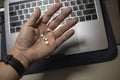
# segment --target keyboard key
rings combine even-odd
[[[86,16],[86,21],[87,21],[91,20],[91,16],[89,15]]]
[[[20,20],[24,20],[24,15],[21,15],[19,16]]]
[[[11,28],[10,31],[11,33],[15,33],[15,28]]]
[[[27,14],[28,13],[28,9],[24,9],[24,14]]]
[[[29,11],[30,13],[34,12],[34,8],[30,8]]]
[[[63,6],[61,9],[61,11],[62,13],[65,9]]]
[[[74,1],[72,0],[65,0],[68,1]]]
[[[30,8],[31,7],[30,3],[26,3],[26,8]]]
[[[17,21],[19,22],[14,22],[10,23],[10,27],[21,26],[22,25],[21,21]]]
[[[82,17],[79,17],[80,22],[85,21],[85,17],[84,16],[80,16]]]
[[[89,10],[85,10],[83,11],[84,15],[92,14],[96,13],[96,10],[95,9],[91,9]]]
[[[76,19],[77,19],[78,22],[79,20],[79,18],[78,17],[73,17]]]
[[[88,0],[83,0],[83,3],[86,4],[88,3]]]
[[[75,17],[76,16],[76,12],[72,12],[71,15],[71,17]]]
[[[22,3],[20,6],[20,9],[24,9],[25,7],[24,3],[23,5]]]
[[[61,2],[65,2],[67,0],[61,0]]]
[[[43,4],[45,5],[48,4],[48,0],[43,0]]]
[[[10,17],[10,22],[17,21],[18,21],[18,16],[13,16],[15,17]]]
[[[32,7],[36,7],[36,2],[33,2],[32,5]]]
[[[21,28],[22,27],[16,27],[16,32],[19,32]]]
[[[13,11],[14,10],[13,6],[10,6],[9,9],[9,11]]]
[[[78,6],[73,6],[73,10],[76,11],[78,10]]]
[[[71,1],[71,5],[74,6],[72,5],[76,5],[76,1]]]
[[[49,2],[50,4],[54,3],[54,0],[49,0]]]
[[[92,17],[93,20],[97,19],[97,14],[93,14]]]
[[[95,8],[95,5],[93,4],[87,4],[85,5],[86,9]]]
[[[60,2],[60,0],[55,0],[55,2]]]
[[[12,11],[14,12],[10,12],[10,16],[14,16],[17,15],[16,11]]]
[[[77,4],[82,4],[82,1],[81,0],[77,0]]]
[[[85,9],[84,5],[79,5],[79,10],[84,10]]]
[[[46,9],[46,6],[42,6],[39,8],[43,11],[47,10]]]
[[[89,0],[89,3],[94,3],[94,0]]]
[[[19,10],[18,13],[18,15],[21,15],[22,14],[22,10]]]
[[[83,15],[82,14],[82,11],[78,11],[77,14],[79,16]]]
[[[69,2],[65,2],[64,5],[66,6],[70,6],[70,3]]]
[[[38,1],[37,4],[39,6],[43,5],[42,4],[42,1]],[[52,0],[50,0],[50,1],[51,1]]]
[[[28,19],[30,18],[30,14],[26,14],[25,16],[27,20]]]
[[[15,8],[15,10],[19,10],[19,5],[16,5]]]

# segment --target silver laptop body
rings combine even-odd
[[[108,48],[108,43],[106,34],[105,27],[104,23],[101,9],[100,4],[100,0],[6,0],[4,5],[5,9],[5,27],[6,41],[7,51],[11,50],[13,48],[14,44],[19,32],[21,25],[28,20],[30,16],[34,10],[36,6],[38,6],[42,9],[41,10],[43,14],[47,9],[44,8],[48,8],[52,5],[58,1],[62,2],[63,3],[63,7],[59,10],[58,14],[59,13],[66,7],[72,6],[73,12],[65,21],[61,23],[61,25],[67,22],[71,18],[75,17],[77,18],[79,22],[73,27],[76,32],[75,33],[72,37],[61,45],[54,53],[54,54],[59,53],[63,53],[66,55],[76,54],[81,53],[103,50]]]

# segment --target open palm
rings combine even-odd
[[[72,30],[74,29],[68,30],[77,23],[77,20],[75,19],[71,19],[69,22],[58,28],[57,28],[60,23],[72,12],[72,10],[71,8],[67,8],[60,14],[49,23],[48,23],[50,19],[54,14],[56,12],[57,12],[62,5],[61,3],[57,3],[55,4],[47,11],[46,11],[44,15],[40,18],[41,13],[39,8],[36,8],[35,12],[32,15],[28,21],[22,26],[21,30],[17,39],[14,47],[13,50],[21,53],[25,55],[23,56],[26,56],[29,61],[33,62],[46,57],[50,55],[57,47],[70,37],[71,37],[74,32],[74,30]],[[43,35],[46,39],[47,40],[43,40]]]

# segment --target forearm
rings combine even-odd
[[[20,76],[13,66],[9,65],[11,64],[7,64],[4,62],[0,62],[0,80],[19,80],[20,78]],[[21,63],[24,67],[25,71],[26,71],[29,66],[29,63],[24,56],[20,54],[10,53],[8,54],[11,55]]]
[[[0,80],[19,80],[20,77],[13,67],[4,63],[5,62],[0,62]]]

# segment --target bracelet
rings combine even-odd
[[[20,61],[19,61],[11,55],[7,55],[9,54],[5,55],[2,59],[2,61],[6,63],[7,64],[11,65],[16,71],[20,77],[24,74],[25,70],[24,66],[22,65]]]

